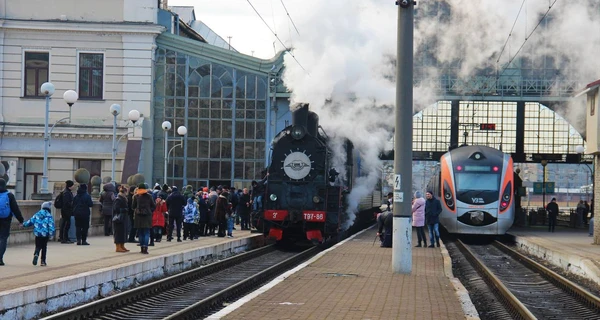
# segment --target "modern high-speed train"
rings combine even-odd
[[[429,182],[428,187],[440,201],[442,205],[442,212],[440,216],[440,222],[449,233],[470,234],[503,235],[513,224],[515,212],[514,196],[513,161],[511,157],[501,151],[485,146],[462,146],[446,153],[441,157],[439,169]]]

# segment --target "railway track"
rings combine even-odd
[[[318,248],[314,247],[301,252],[287,252],[277,250],[271,245],[226,259],[222,261],[174,275],[142,286],[65,311],[49,316],[42,319],[133,319],[147,320],[154,319],[198,319],[222,307],[224,302],[230,301],[242,295],[300,263],[318,252]]]
[[[515,319],[600,319],[600,299],[579,286],[551,270],[497,241],[490,245],[485,246],[467,245],[458,239],[456,243],[460,250],[492,289]]]

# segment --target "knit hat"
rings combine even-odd
[[[64,183],[66,183],[66,187],[69,188],[73,186],[74,184],[75,183],[71,180],[68,180]]]
[[[46,209],[51,210],[52,204],[52,202],[50,201],[49,201],[42,203],[41,208],[42,209]]]
[[[146,185],[145,183],[141,183],[138,185],[138,189],[147,189]]]
[[[422,193],[420,191],[416,191],[415,194],[415,198],[422,198]]]
[[[434,194],[432,190],[427,190],[426,194],[427,193],[428,193],[432,195]]]
[[[165,183],[165,184],[162,185],[162,191],[166,192],[169,191],[169,185]]]

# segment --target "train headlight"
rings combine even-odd
[[[305,136],[306,132],[303,126],[294,126],[291,131],[292,138],[296,140],[300,140],[301,139]]]
[[[314,196],[312,199],[314,203],[319,203],[320,201],[320,197],[318,196]]]
[[[510,204],[512,196],[512,182],[509,182],[505,187],[502,193],[502,196],[500,204],[500,210],[501,212],[507,210]]]
[[[270,200],[274,202],[274,200],[275,202],[278,198],[276,194],[271,194],[269,197]]]

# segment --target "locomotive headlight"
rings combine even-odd
[[[270,200],[274,202],[275,201],[278,199],[277,195],[273,194],[271,194],[269,198]]]
[[[292,129],[291,134],[293,139],[298,140],[302,139],[305,135],[306,133],[303,126],[294,126]]]
[[[318,196],[314,196],[312,199],[314,203],[319,203],[320,201],[320,197]]]

